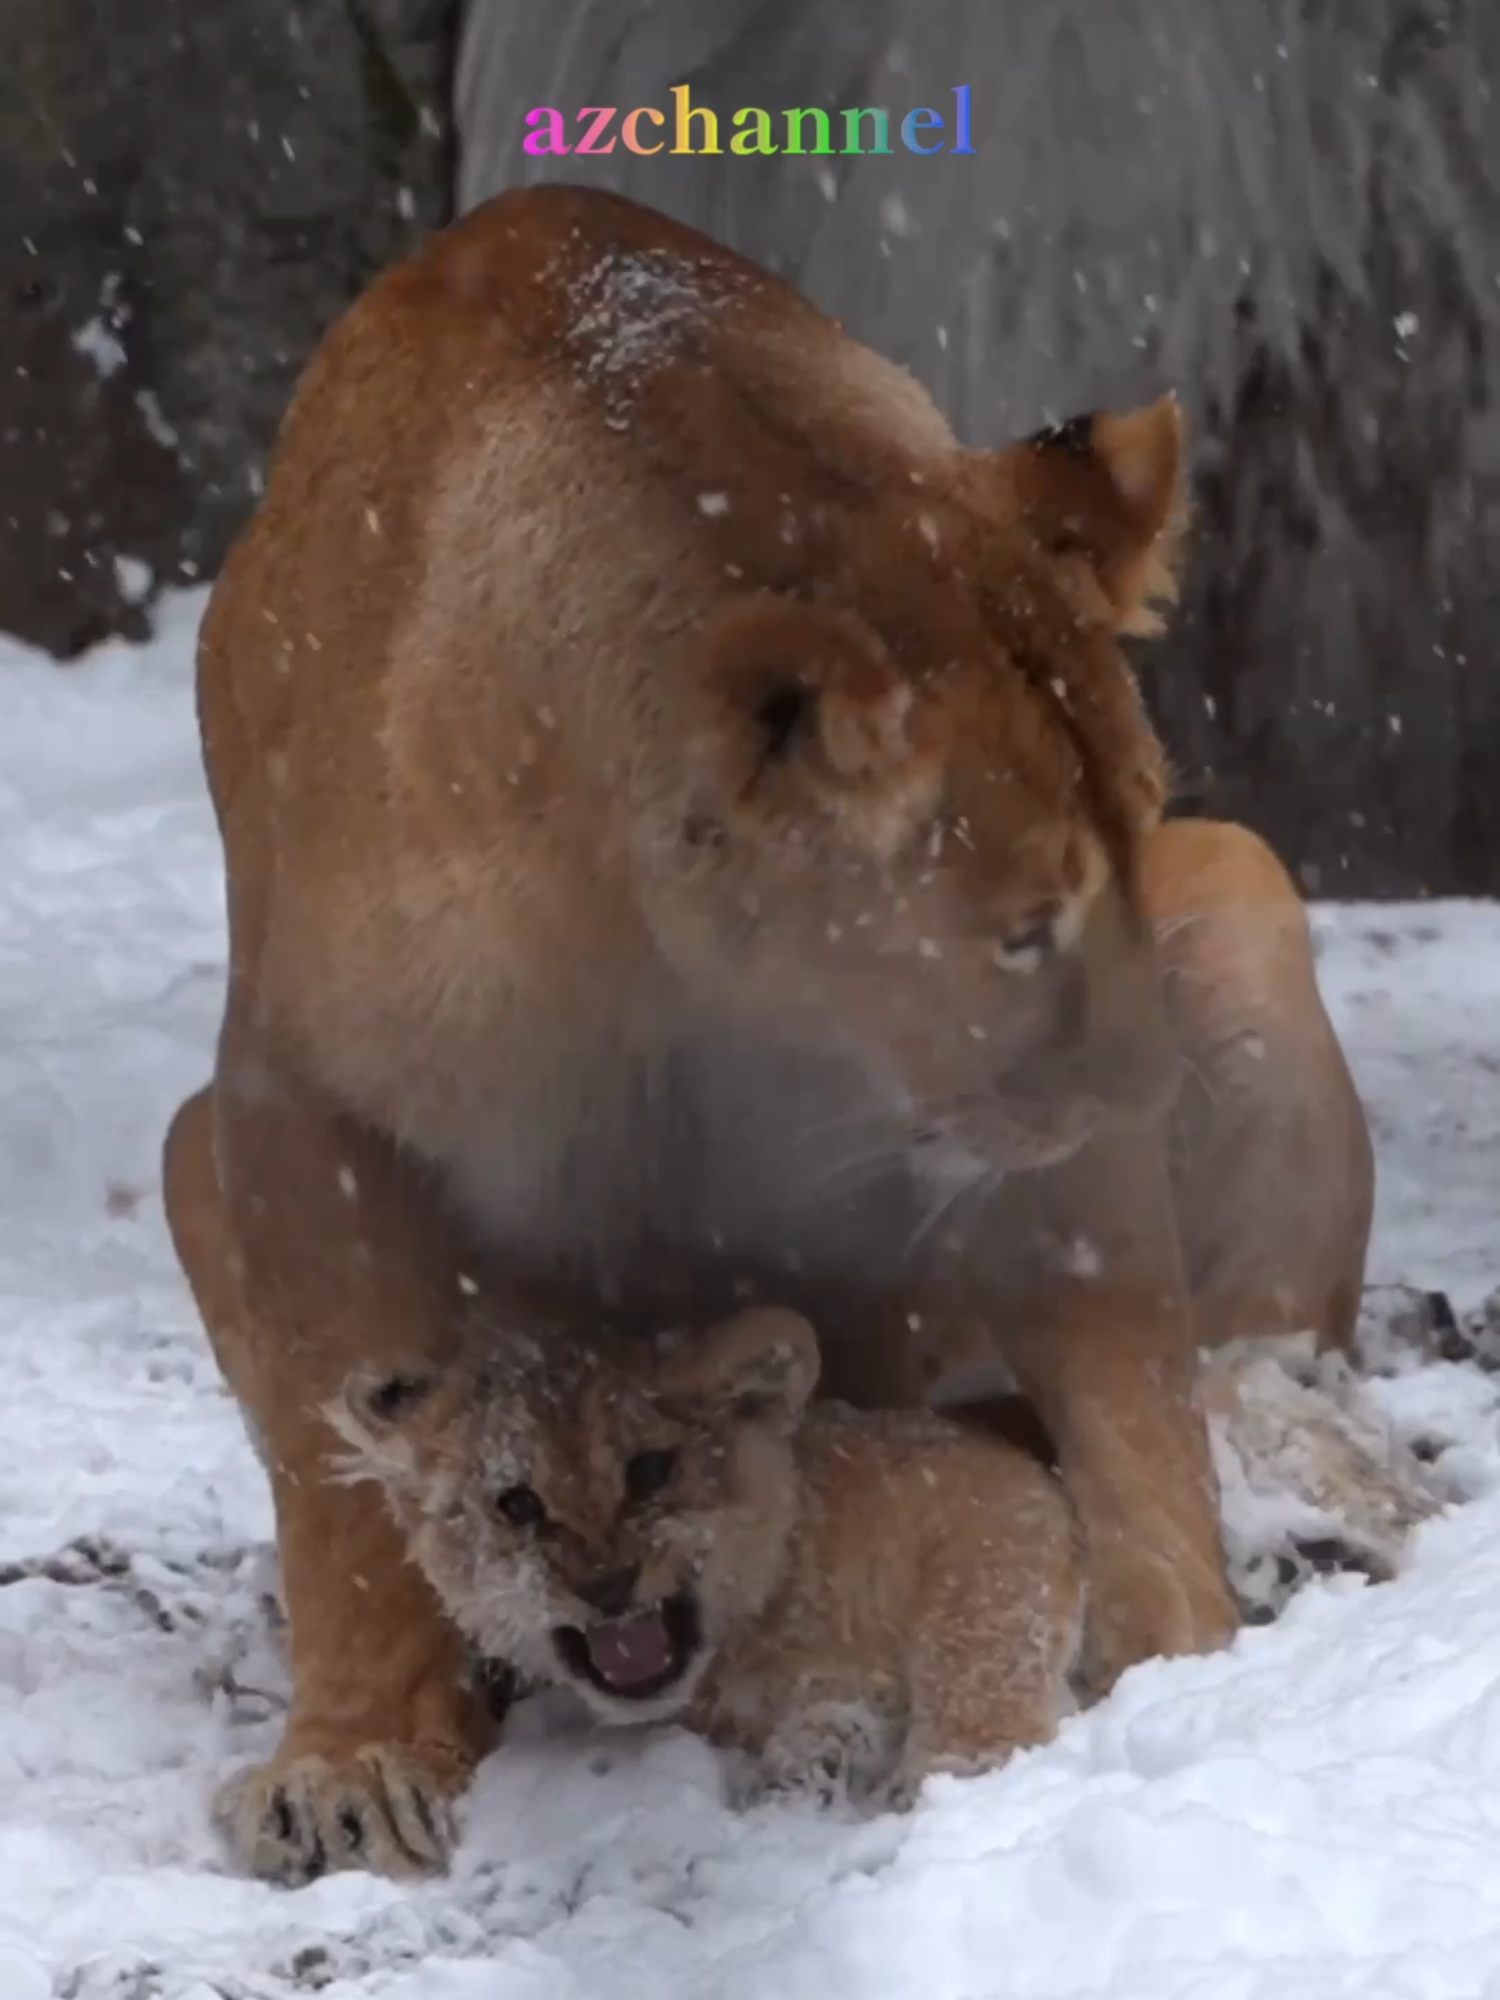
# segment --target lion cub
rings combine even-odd
[[[807,1406],[820,1367],[813,1329],[793,1313],[757,1309],[639,1359],[510,1341],[482,1373],[353,1380],[327,1415],[354,1451],[343,1476],[380,1482],[417,1562],[470,1642],[530,1678],[571,1687],[606,1724],[675,1718],[721,1745],[752,1753],[758,1788],[833,1787],[905,1804],[931,1771],[972,1771],[1049,1738],[1068,1709],[1082,1626],[1083,1590],[1073,1520],[1056,1476],[1023,1450],[929,1414]]]

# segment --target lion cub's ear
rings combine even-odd
[[[697,1337],[678,1342],[663,1369],[672,1392],[708,1402],[735,1421],[762,1425],[783,1434],[791,1433],[800,1422],[818,1379],[820,1360],[817,1339],[811,1324],[795,1312],[755,1307],[725,1320]]]
[[[434,1407],[441,1384],[438,1375],[415,1370],[400,1372],[363,1372],[350,1376],[321,1412],[332,1428],[352,1450],[342,1470],[347,1479],[374,1479],[396,1484],[416,1469],[409,1428],[414,1418]]]
[[[1177,567],[1188,520],[1185,419],[1175,396],[1168,394],[1149,406],[1123,413],[1090,413],[1046,430],[989,457],[1010,487],[1019,520],[1045,551],[1060,558],[1082,558],[1094,576],[1119,633],[1148,637],[1164,625],[1157,606],[1177,598]]]

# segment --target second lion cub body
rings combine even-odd
[[[932,1771],[978,1769],[1049,1737],[1069,1708],[1083,1621],[1083,1585],[1073,1520],[1059,1480],[1036,1457],[933,1415],[806,1406],[817,1375],[817,1346],[808,1324],[791,1314],[758,1310],[643,1369],[577,1355],[560,1379],[556,1354],[510,1356],[486,1379],[395,1378],[353,1385],[330,1415],[356,1453],[348,1473],[382,1483],[415,1559],[473,1645],[537,1679],[568,1685],[607,1723],[677,1718],[717,1743],[752,1754],[760,1783],[775,1788],[842,1786],[904,1804]]]

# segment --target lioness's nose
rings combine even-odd
[[[636,1587],[640,1578],[640,1568],[638,1564],[602,1574],[577,1586],[576,1593],[580,1600],[607,1618],[620,1616],[630,1609]]]

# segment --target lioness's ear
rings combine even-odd
[[[752,1308],[716,1325],[693,1340],[677,1342],[669,1367],[675,1390],[709,1401],[736,1421],[763,1425],[784,1434],[796,1428],[817,1382],[820,1366],[818,1344],[812,1325],[796,1313],[774,1308]]]
[[[800,764],[829,778],[851,782],[886,779],[917,756],[913,692],[876,633],[851,613],[768,594],[744,598],[720,611],[693,639],[693,664],[708,726],[704,747],[732,791],[740,792],[778,768]]]
[[[1161,631],[1163,621],[1156,607],[1177,597],[1177,565],[1188,518],[1185,419],[1176,398],[1169,393],[1151,405],[1126,413],[1090,413],[1043,431],[993,456],[1012,489],[1020,521],[1048,554],[1085,560],[1103,595],[1118,632],[1144,637]]]

